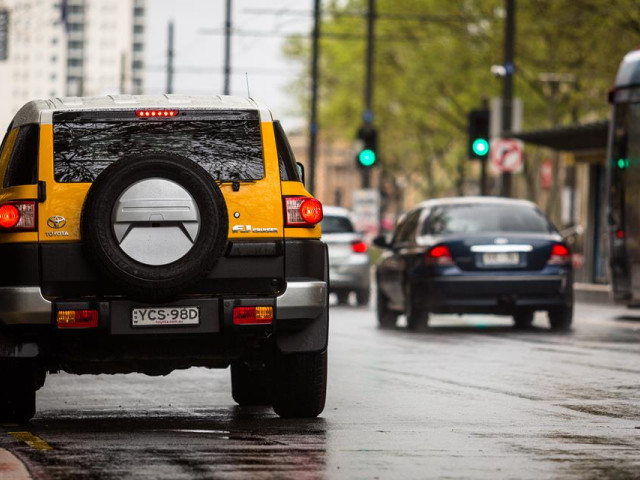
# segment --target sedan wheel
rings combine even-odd
[[[534,318],[534,310],[521,310],[516,313],[513,317],[514,323],[515,328],[523,329],[530,328],[533,322]]]
[[[382,328],[391,328],[395,326],[397,321],[398,312],[389,309],[387,299],[378,287],[377,292],[377,315],[379,326]]]
[[[561,331],[565,331],[570,329],[572,323],[573,317],[573,306],[562,306],[564,307],[559,307],[549,310],[548,314],[549,318],[550,325],[552,330]]]
[[[419,330],[426,329],[429,317],[426,309],[418,303],[416,295],[411,288],[407,288],[405,311],[408,329],[413,330]]]

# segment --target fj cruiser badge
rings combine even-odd
[[[51,216],[47,221],[47,225],[51,228],[57,229],[62,228],[66,225],[66,220],[64,217],[60,216]]]
[[[253,227],[253,229],[251,225],[233,225],[232,228],[232,232],[235,233],[277,233],[278,229],[277,228],[269,227],[265,228]]]

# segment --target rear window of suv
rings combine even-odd
[[[433,207],[423,226],[422,234],[440,235],[447,234],[486,233],[553,233],[555,229],[543,214],[537,209],[522,205],[486,204],[461,204],[457,205],[446,205]]]
[[[193,160],[219,181],[258,180],[264,177],[264,166],[259,114],[252,111],[220,112],[180,111],[176,118],[158,120],[154,119],[139,119],[134,112],[61,112],[54,114],[54,179],[60,183],[93,182],[106,167],[121,158],[150,153],[154,151],[174,153]]]

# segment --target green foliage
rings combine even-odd
[[[466,158],[465,139],[468,110],[479,107],[482,99],[501,95],[501,81],[490,73],[490,66],[503,62],[504,4],[503,0],[377,0],[377,12],[375,54],[374,122],[380,131],[378,151],[384,170],[408,178],[418,176],[425,195],[432,196],[456,189],[460,194],[471,163]],[[588,121],[604,118],[608,109],[605,98],[622,56],[637,45],[640,38],[640,11],[632,0],[517,0],[515,95],[524,100],[524,129],[536,129],[583,120]],[[323,3],[323,14],[320,66],[320,128],[325,138],[354,139],[364,107],[366,0],[333,1]],[[285,52],[291,58],[308,65],[309,43],[300,37],[289,39]],[[303,105],[307,105],[307,79],[296,84]]]

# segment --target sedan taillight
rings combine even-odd
[[[365,242],[361,241],[355,241],[351,243],[351,248],[354,253],[366,253],[368,249],[368,245]]]
[[[319,223],[323,218],[322,204],[316,199],[311,197],[293,196],[291,197],[283,197],[285,214],[285,226],[290,227],[312,227]]]
[[[446,245],[436,245],[429,250],[425,256],[425,260],[428,265],[445,266],[450,266],[454,264],[454,262],[449,249]]]
[[[566,265],[571,264],[571,253],[568,247],[561,243],[555,243],[552,247],[548,264],[553,265]]]
[[[36,201],[12,201],[0,205],[0,232],[36,231]]]

